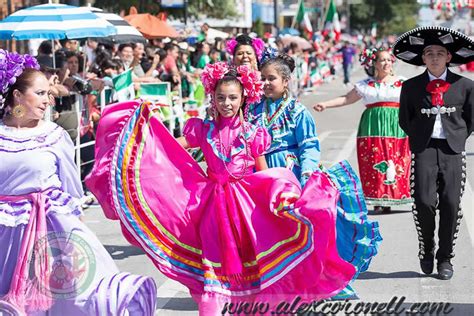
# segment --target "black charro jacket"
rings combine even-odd
[[[418,153],[425,149],[431,138],[436,115],[432,115],[428,116],[421,113],[421,108],[432,109],[431,94],[426,91],[426,87],[430,81],[428,71],[425,72],[404,82],[401,90],[400,101],[399,124],[409,137],[411,152]],[[453,73],[448,68],[447,72],[446,81],[450,83],[450,87],[443,97],[444,101],[446,107],[455,107],[456,111],[450,114],[442,114],[441,118],[443,129],[450,147],[454,152],[459,153],[465,150],[465,146],[466,140],[473,131],[474,111],[473,113],[474,97],[474,82],[469,79]]]

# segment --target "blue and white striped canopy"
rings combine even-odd
[[[13,39],[24,40],[37,38],[52,39],[98,37],[102,37],[116,34],[116,28],[109,22],[91,12],[88,8],[71,6],[60,4],[43,4],[17,11],[0,21],[0,39],[7,40]]]
[[[125,20],[117,14],[105,12],[101,9],[93,7],[86,7],[98,16],[106,20],[117,28],[117,33],[111,36],[105,38],[99,38],[99,42],[107,42],[119,44],[124,43],[130,43],[141,42],[145,44],[146,40],[140,32],[136,28],[132,26]]]

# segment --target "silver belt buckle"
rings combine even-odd
[[[448,115],[449,117],[450,115],[450,114],[456,111],[456,107],[452,106],[454,107],[448,107],[446,108],[446,112]]]
[[[456,108],[455,107],[435,106],[437,107],[433,107],[430,109],[426,108],[422,108],[420,112],[422,113],[420,114],[426,114],[429,118],[430,116],[431,115],[444,114],[448,114],[449,117],[450,115],[450,114],[456,111]]]

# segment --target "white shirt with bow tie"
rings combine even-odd
[[[436,117],[431,138],[442,139],[446,139],[446,137],[443,128],[441,118],[441,114],[438,112],[436,115]],[[428,73],[430,81],[437,79],[440,79],[446,81],[447,73],[447,69],[446,69],[443,74],[439,77],[438,78],[433,75],[428,71]]]

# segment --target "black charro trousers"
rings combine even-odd
[[[445,139],[431,139],[425,150],[412,156],[412,176],[411,180],[412,192],[414,198],[413,213],[418,234],[419,244],[419,255],[420,259],[433,256],[435,247],[434,236],[436,225],[435,220],[436,210],[439,210],[439,226],[438,230],[439,246],[436,256],[438,262],[446,261],[454,257],[454,247],[459,230],[459,226],[462,217],[461,202],[466,175],[466,165],[465,152],[455,153],[449,146]]]

